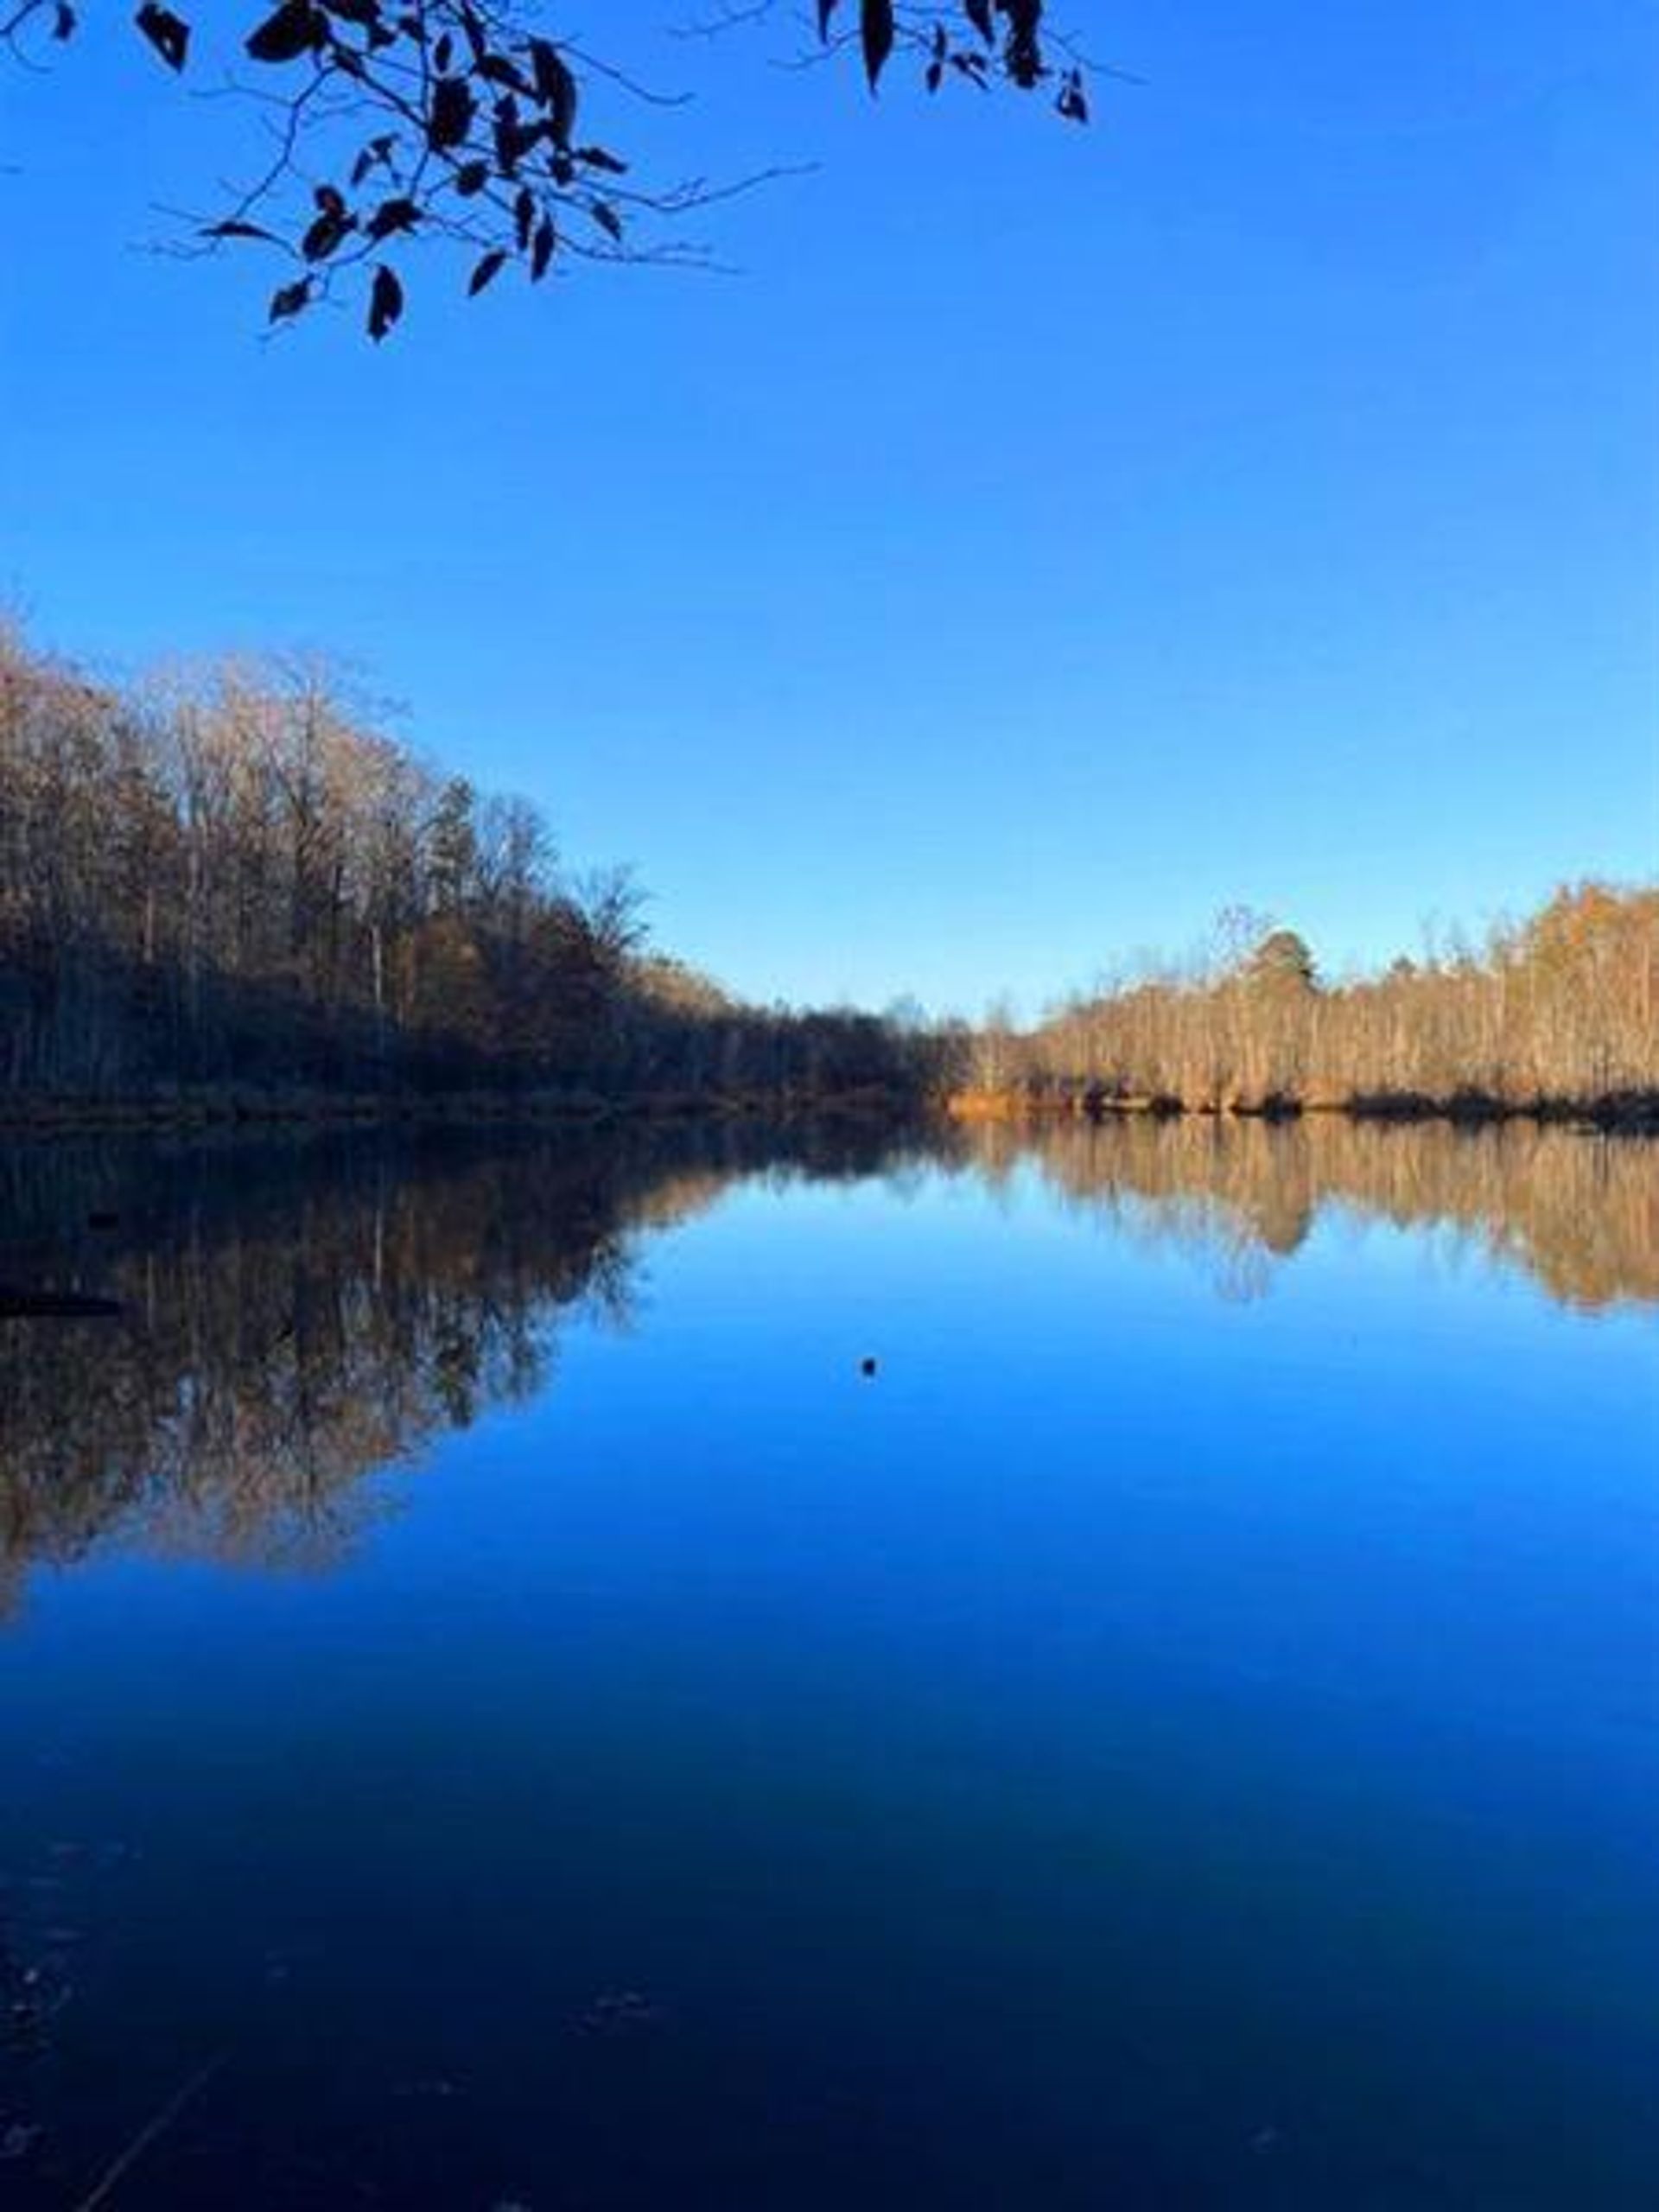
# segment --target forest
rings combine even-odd
[[[31,652],[15,637],[0,641],[0,1103],[168,1096],[248,1109],[302,1096],[557,1093],[567,1104],[620,1097],[911,1100],[939,1087],[936,1041],[852,1010],[798,1012],[743,1006],[710,979],[648,945],[639,893],[625,870],[576,877],[560,867],[545,823],[528,803],[489,798],[422,763],[317,663],[235,665],[124,693]]]
[[[1651,1122],[1659,1097],[1659,889],[1587,882],[1563,887],[1531,918],[1369,977],[1326,982],[1297,932],[1235,912],[1209,957],[1071,999],[1033,1027],[750,1005],[648,940],[639,893],[626,870],[572,874],[532,805],[486,795],[420,760],[321,662],[234,664],[126,690],[96,683],[11,634],[0,637],[0,1113],[25,1121],[120,1103],[236,1116],[425,1098],[573,1110],[749,1104],[772,1111],[837,1103],[908,1113],[949,1104],[960,1115],[1121,1111],[1568,1113],[1616,1122]]]
[[[988,1021],[975,1039],[969,1084],[957,1103],[960,1112],[1148,1110],[1287,1114],[1330,1108],[1368,1115],[1562,1113],[1614,1123],[1651,1124],[1659,1099],[1659,889],[1587,881],[1561,887],[1529,918],[1494,927],[1479,946],[1462,942],[1418,960],[1400,957],[1382,975],[1325,984],[1303,938],[1284,927],[1224,928],[1211,957],[1072,999],[1029,1033]]]

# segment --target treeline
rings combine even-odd
[[[1196,973],[1151,976],[1071,1001],[1028,1033],[988,1022],[976,1039],[969,1101],[994,1110],[998,1103],[1096,1112],[1125,1107],[1268,1113],[1332,1107],[1373,1112],[1568,1112],[1644,1121],[1659,1107],[1659,890],[1586,883],[1561,889],[1529,920],[1494,929],[1483,945],[1414,961],[1402,957],[1379,977],[1332,986],[1322,982],[1306,943],[1292,931],[1268,929],[1244,951],[1202,964]]]
[[[1099,1111],[1133,1106],[1208,1110],[1565,1111],[1644,1121],[1659,1111],[1659,891],[1588,883],[1563,889],[1527,922],[1363,982],[1327,984],[1296,934],[1233,917],[1225,955],[1075,999],[1033,1030],[751,1007],[647,942],[639,896],[625,872],[575,877],[561,865],[544,821],[525,801],[491,798],[422,762],[320,664],[228,664],[199,677],[124,692],[0,634],[0,1117],[134,1098],[237,1113],[284,1101],[461,1096],[573,1103],[753,1101],[769,1108],[859,1098],[913,1109],[953,1094],[966,1109]]]
[[[200,678],[130,693],[98,684],[10,637],[0,639],[0,1097],[118,1097],[171,1087],[258,1085],[369,1093],[458,1089],[822,1097],[861,1091],[913,1096],[937,1083],[936,1044],[866,1014],[759,1009],[737,1003],[703,976],[647,948],[638,894],[622,872],[581,880],[560,868],[544,822],[527,802],[487,798],[417,760],[315,664],[226,665]]]

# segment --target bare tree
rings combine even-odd
[[[1389,1109],[1528,1110],[1550,1107],[1635,1110],[1659,1097],[1659,1045],[1651,1014],[1659,990],[1659,889],[1589,883],[1564,887],[1529,921],[1496,926],[1479,949],[1448,934],[1443,949],[1421,963],[1397,960],[1376,978],[1324,987],[1305,941],[1293,931],[1274,927],[1250,942],[1263,917],[1224,926],[1221,952],[1195,980],[1158,975],[1072,1001],[1025,1038],[995,1032],[994,1058],[1007,1071],[1000,1087],[1040,1103],[1081,1105],[1174,1103],[1206,1109],[1282,1110],[1356,1103]],[[979,1065],[993,1055],[988,1025]]]
[[[30,1100],[60,1092],[115,1098],[175,1084],[361,1088],[586,1086],[618,1096],[652,1088],[810,1096],[817,1089],[878,1088],[902,1102],[942,1086],[951,1049],[932,1033],[853,1012],[761,1014],[650,948],[642,888],[626,868],[566,874],[546,824],[525,800],[493,798],[421,764],[378,726],[359,691],[327,663],[306,658],[172,672],[130,698],[95,686],[0,638],[0,1093]]]

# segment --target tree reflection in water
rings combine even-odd
[[[1659,1149],[1645,1142],[1516,1124],[1476,1132],[1312,1117],[1289,1126],[1193,1116],[916,1132],[832,1122],[387,1140],[362,1134],[316,1135],[281,1145],[19,1146],[0,1154],[0,1280],[112,1294],[124,1308],[115,1321],[0,1321],[0,1611],[11,1605],[31,1564],[66,1564],[110,1541],[258,1564],[317,1565],[341,1555],[378,1508],[365,1473],[414,1455],[429,1438],[545,1389],[556,1355],[558,1316],[578,1307],[626,1323],[640,1240],[712,1205],[734,1180],[752,1176],[913,1179],[924,1164],[1004,1184],[1021,1167],[1129,1238],[1193,1249],[1225,1297],[1261,1297],[1327,1209],[1427,1230],[1526,1270],[1555,1299],[1584,1308],[1659,1299]]]
[[[1294,1255],[1319,1217],[1338,1208],[1354,1217],[1441,1236],[1456,1255],[1480,1254],[1522,1269],[1557,1301],[1584,1310],[1659,1300],[1659,1144],[1641,1136],[1609,1135],[1520,1121],[1474,1128],[1441,1121],[1402,1124],[1313,1114],[1287,1122],[1193,1114],[1173,1118],[1130,1114],[1093,1122],[1079,1118],[1028,1125],[995,1122],[969,1124],[967,1141],[974,1163],[994,1181],[1034,1159],[1046,1182],[1065,1201],[1153,1246],[1180,1242],[1209,1259],[1223,1294],[1262,1294],[1276,1264]]]
[[[844,1123],[772,1130],[736,1123],[687,1129],[387,1141],[345,1135],[265,1146],[117,1149],[50,1143],[0,1153],[0,1279],[56,1289],[95,1286],[122,1303],[117,1320],[0,1320],[0,1612],[9,1608],[30,1564],[67,1564],[110,1541],[258,1565],[321,1565],[342,1554],[376,1507],[360,1477],[415,1454],[430,1437],[545,1389],[556,1352],[558,1316],[578,1307],[626,1324],[640,1237],[708,1207],[734,1179],[761,1172],[851,1179],[893,1166],[913,1139]]]

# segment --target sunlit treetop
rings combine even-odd
[[[255,174],[198,226],[200,243],[255,249],[282,258],[267,311],[279,323],[353,286],[360,289],[369,336],[384,340],[403,315],[405,270],[415,245],[447,247],[460,260],[461,282],[476,296],[512,268],[538,283],[559,261],[684,262],[699,255],[674,233],[675,220],[760,180],[652,183],[638,149],[613,126],[675,100],[559,30],[543,0],[282,0],[213,11],[209,24],[154,0],[142,0],[131,23],[164,67],[178,74],[231,70],[253,102]],[[846,54],[874,92],[905,62],[930,93],[952,86],[974,95],[1001,88],[1046,98],[1067,122],[1089,120],[1086,73],[1071,41],[1046,22],[1043,0],[962,0],[914,7],[896,0],[816,0],[816,52],[831,64]],[[0,17],[0,38],[29,59],[81,31],[76,0],[13,0]],[[773,15],[773,0],[730,1],[701,28],[711,39]]]

